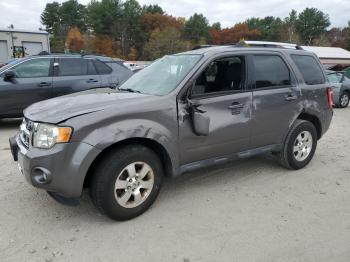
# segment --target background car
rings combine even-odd
[[[86,56],[76,55],[44,55],[42,56],[34,56],[20,59],[5,66],[0,69],[0,118],[11,117],[21,117],[23,109],[36,102],[63,95],[95,88],[115,88],[126,81],[134,73],[120,62],[115,61],[111,58],[107,57],[87,55]]]
[[[345,76],[344,72],[327,71],[327,75],[328,79],[332,86],[334,95],[334,102],[336,107],[344,108],[348,106],[349,105],[350,95],[350,79]]]

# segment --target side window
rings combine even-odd
[[[99,60],[95,60],[95,66],[97,70],[97,72],[101,75],[110,74],[112,71],[112,69],[107,65]]]
[[[291,86],[291,77],[290,72],[287,66],[280,56],[274,55],[254,55],[253,58],[254,71],[255,81],[255,86],[257,89],[261,88]]]
[[[37,59],[34,59],[26,61],[12,68],[12,70],[16,75],[17,78],[27,78],[44,77],[48,77],[50,73],[50,69],[51,59],[47,58],[41,58]]]
[[[88,68],[88,64],[86,60],[81,58],[59,58],[58,61],[59,64],[58,69],[58,76],[72,76],[87,75]]]
[[[233,57],[222,58],[215,60],[209,64],[199,76],[196,80],[195,84],[191,91],[192,96],[209,94],[223,92],[238,92],[244,90],[245,86],[245,61],[244,57],[237,56]]]
[[[309,85],[325,84],[325,81],[322,70],[320,66],[317,62],[314,57],[306,55],[291,55],[292,60],[294,61],[302,75],[306,84]]]
[[[330,73],[332,74],[328,74],[327,76],[330,83],[339,83],[340,81],[340,80],[337,75],[336,73]]]
[[[98,74],[94,64],[93,62],[94,61],[90,59],[86,60],[88,61],[88,75],[96,75]]]

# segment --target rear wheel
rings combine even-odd
[[[314,155],[317,145],[317,133],[315,127],[311,122],[303,120],[297,120],[291,129],[286,139],[283,149],[280,153],[280,161],[282,165],[290,169],[296,170],[305,167],[312,159]]]
[[[127,220],[135,217],[146,211],[152,204],[155,200],[160,190],[163,172],[161,163],[157,155],[149,148],[139,145],[129,145],[111,152],[98,164],[90,186],[90,195],[95,206],[103,213],[115,220]]]
[[[343,92],[340,97],[339,100],[339,105],[341,108],[345,108],[348,107],[349,103],[350,100],[349,95],[347,92]]]

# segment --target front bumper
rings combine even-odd
[[[18,135],[14,137],[10,138],[10,145],[14,160],[18,162],[19,168],[25,177],[27,181],[35,187],[43,189],[60,195],[67,198],[76,198],[81,196],[85,177],[92,162],[100,152],[97,148],[85,143],[75,143],[58,144],[50,149],[40,149],[31,147],[27,148],[21,142]]]

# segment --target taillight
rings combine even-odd
[[[334,104],[333,93],[333,89],[331,88],[327,88],[327,99],[329,108],[332,108]]]

